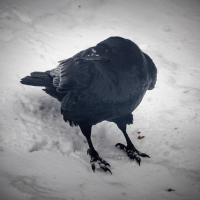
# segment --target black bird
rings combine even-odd
[[[22,84],[45,87],[44,91],[61,102],[61,112],[65,121],[72,125],[79,126],[83,134],[86,138],[89,146],[88,153],[91,158],[90,163],[94,172],[97,163],[102,170],[111,172],[109,163],[102,159],[95,149],[91,140],[91,132],[92,126],[105,120],[115,123],[125,136],[127,145],[119,143],[115,145],[125,151],[130,159],[136,160],[139,165],[141,161],[141,157],[149,157],[148,155],[137,150],[131,141],[126,131],[126,126],[133,123],[133,118],[132,113],[140,103],[146,91],[154,88],[157,77],[157,69],[151,58],[146,54],[132,41],[121,37],[111,37],[99,43],[95,46],[82,51],[70,58],[65,60],[59,61],[59,65],[54,69],[44,72],[33,72],[28,76],[20,80]]]

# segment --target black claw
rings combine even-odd
[[[144,153],[139,152],[138,150],[133,147],[126,148],[128,147],[123,144],[119,143],[118,142],[115,146],[121,149],[122,150],[123,150],[127,153],[128,157],[132,160],[136,160],[136,161],[139,165],[141,164],[141,160],[140,156],[143,157],[150,158],[150,156]]]
[[[93,162],[91,165],[91,169],[92,167],[93,172],[95,172],[95,164]]]
[[[100,168],[104,170],[106,173],[107,171],[110,172],[111,175],[113,173],[111,171],[108,167],[104,166],[100,166]]]
[[[136,159],[135,158],[135,155],[128,155],[128,157],[132,160]]]
[[[105,161],[106,160],[101,160],[101,164],[102,162],[105,166],[109,166],[110,168],[110,164]]]
[[[136,161],[139,165],[140,167],[141,159],[139,156],[135,156],[135,159]]]
[[[104,170],[106,173],[108,171],[112,174],[111,170],[107,167],[110,167],[110,164],[106,162],[106,161],[101,159],[99,163],[100,168]]]
[[[150,158],[150,156],[144,153],[138,153],[139,156],[144,157]]]
[[[99,156],[97,152],[92,152],[89,148],[87,152],[91,157],[91,160],[90,161],[92,170],[93,170],[94,173],[96,169],[96,164],[98,164],[100,169],[102,169],[106,172],[108,171],[112,174],[111,170],[107,167],[110,167],[110,164],[104,160]]]
[[[112,166],[108,163],[104,164],[109,167],[110,167]]]
[[[136,154],[132,151],[127,151],[127,154],[130,159],[134,160],[136,158]]]
[[[117,148],[123,149],[121,150],[126,150],[127,148],[124,144],[118,143],[115,145]]]
[[[90,155],[90,149],[87,150],[87,155]]]
[[[107,171],[110,172],[111,176],[112,175],[112,171],[108,168],[107,167]]]

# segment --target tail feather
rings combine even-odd
[[[40,86],[51,87],[53,83],[53,80],[51,76],[46,72],[33,72],[29,75],[31,76],[27,76],[23,78],[22,78],[20,82],[23,84],[27,85],[36,86]]]

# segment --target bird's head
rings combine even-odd
[[[142,60],[141,52],[138,46],[130,40],[119,37],[109,37],[109,38],[97,44],[95,48],[98,53],[99,51],[100,56],[102,56],[106,58],[111,62],[114,67],[123,68],[125,69],[131,67],[132,65],[139,64],[143,61]]]

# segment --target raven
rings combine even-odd
[[[126,131],[126,126],[133,123],[133,118],[132,113],[140,103],[147,90],[153,89],[156,83],[157,75],[157,69],[151,58],[145,53],[141,51],[139,47],[131,40],[120,37],[110,37],[92,47],[82,51],[70,58],[60,61],[57,67],[51,70],[44,72],[33,72],[28,76],[21,79],[22,84],[45,87],[43,90],[48,94],[61,102],[61,111],[64,120],[72,126],[79,126],[81,131],[86,138],[89,146],[88,153],[92,159],[90,161],[93,172],[98,165],[100,169],[111,172],[109,163],[100,157],[93,145],[91,138],[91,134],[92,126],[105,120],[116,123],[117,127],[121,130],[125,137],[127,145],[119,143],[115,146],[126,152],[129,158],[134,160],[140,165],[141,157],[149,157],[148,155],[137,150],[131,141]]]

